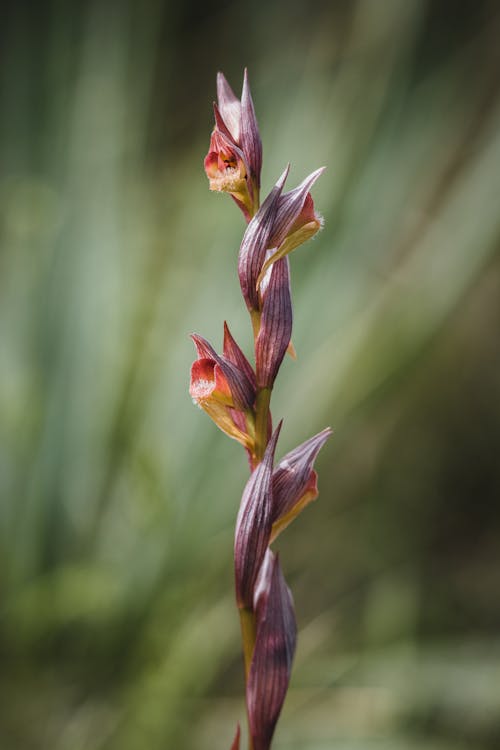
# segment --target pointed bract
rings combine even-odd
[[[269,441],[261,463],[257,466],[251,475],[244,490],[236,523],[234,550],[236,599],[239,607],[252,608],[255,583],[269,542],[272,522],[272,468],[275,449],[281,427],[280,423]]]
[[[256,589],[256,639],[247,686],[247,707],[254,750],[269,750],[277,721],[287,692],[296,642],[296,626],[292,596],[283,576],[278,558],[268,549]]]
[[[306,505],[317,497],[317,475],[313,468],[315,459],[326,441],[332,433],[331,428],[326,428],[284,456],[274,469],[273,474],[273,524],[271,541],[291,522]]]
[[[264,294],[260,327],[255,346],[257,383],[259,387],[272,387],[280,366],[290,342],[292,329],[292,308],[290,287],[289,258],[284,258],[274,264],[271,273],[269,283]]]
[[[257,290],[257,281],[266,256],[266,251],[269,246],[270,238],[274,229],[274,223],[278,206],[278,201],[288,174],[289,166],[287,166],[274,187],[266,198],[264,202],[250,222],[244,234],[239,253],[238,272],[242,293],[249,311],[259,311],[259,296]]]
[[[241,132],[240,141],[243,152],[248,163],[253,181],[258,190],[260,187],[260,178],[262,163],[262,145],[252,99],[249,86],[247,70],[245,68],[241,102]]]

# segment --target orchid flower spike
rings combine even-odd
[[[274,457],[283,421],[274,430],[270,407],[273,389],[286,351],[293,352],[291,340],[293,321],[289,253],[319,232],[324,222],[314,206],[311,189],[325,168],[315,169],[296,188],[283,192],[289,171],[287,166],[261,205],[259,198],[262,161],[262,146],[247,76],[245,69],[241,99],[237,97],[222,73],[217,75],[217,101],[214,105],[215,124],[204,164],[211,190],[229,193],[243,213],[247,223],[238,254],[238,277],[243,298],[251,319],[255,358],[253,367],[224,322],[223,354],[218,354],[208,341],[197,334],[191,334],[198,355],[191,368],[190,394],[194,402],[206,411],[219,428],[245,446],[251,470],[239,505],[234,538],[235,599],[241,619],[250,750],[270,750],[275,728],[288,690],[297,632],[293,601],[277,556],[270,547],[279,535],[318,494],[317,475],[313,464],[332,431],[326,428],[290,451],[274,467]],[[230,750],[240,750],[240,728],[238,724]]]

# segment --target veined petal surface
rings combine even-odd
[[[292,597],[281,570],[278,558],[268,549],[257,585],[255,606],[257,626],[255,646],[249,673],[246,694],[250,728],[254,750],[269,750],[277,721],[283,705],[288,687],[295,648],[297,631]]]
[[[234,550],[236,599],[239,607],[252,609],[255,584],[268,546],[272,523],[272,469],[275,449],[281,427],[280,423],[271,438],[268,444],[262,460],[252,473],[244,490],[237,519],[236,526]]]
[[[259,311],[259,297],[257,289],[257,281],[266,256],[266,251],[269,246],[270,238],[274,230],[274,224],[279,200],[289,169],[287,167],[255,215],[248,224],[240,247],[238,265],[238,272],[242,293],[249,311]]]

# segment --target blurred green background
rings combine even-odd
[[[321,497],[278,541],[282,562],[295,597],[300,639],[291,686],[275,739],[275,750],[492,750],[500,747],[500,9],[498,3],[407,0],[188,4],[166,0],[61,2],[4,3],[0,36],[0,745],[3,750],[218,750],[229,748],[237,720],[244,721],[239,625],[233,602],[232,537],[239,499],[248,472],[244,453],[191,404],[186,388],[194,350],[187,334],[194,329],[219,346],[224,318],[247,353],[252,336],[237,282],[236,259],[244,221],[228,197],[209,194],[202,165],[211,129],[216,70],[222,69],[238,92],[247,65],[264,145],[263,193],[291,160],[290,188],[320,164],[329,166],[313,193],[325,221],[323,233],[291,257],[298,361],[286,360],[272,398],[274,418],[285,417],[279,456],[330,423],[336,432],[318,460]]]

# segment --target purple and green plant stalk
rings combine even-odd
[[[292,595],[285,581],[278,557],[270,548],[271,543],[318,494],[314,462],[319,451],[332,432],[327,428],[288,453],[275,465],[274,459],[282,422],[273,430],[270,408],[271,395],[280,366],[287,351],[293,356],[289,253],[314,235],[322,226],[322,218],[316,213],[310,190],[324,168],[316,169],[294,189],[283,192],[289,169],[288,165],[260,206],[262,146],[247,76],[245,69],[241,100],[237,98],[222,73],[217,76],[218,103],[214,103],[215,123],[204,164],[211,190],[229,193],[242,212],[247,224],[239,251],[238,272],[242,294],[251,318],[254,339],[255,367],[252,366],[224,323],[223,351],[220,356],[202,336],[192,334],[198,357],[191,367],[190,393],[193,399],[226,434],[240,442],[246,450],[251,472],[242,496],[235,531],[234,554],[236,600],[240,615],[245,668],[246,700],[249,731],[249,750],[269,750],[288,687],[296,641],[296,625]],[[240,749],[240,729],[238,725],[231,750]]]

